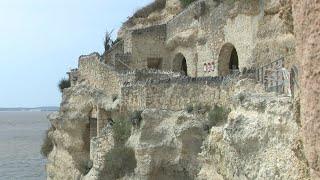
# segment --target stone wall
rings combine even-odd
[[[98,53],[94,53],[87,56],[81,56],[79,60],[79,68],[78,73],[79,75],[78,82],[85,81],[90,85],[104,92],[105,94],[110,96],[115,95],[119,95],[122,86],[127,83],[140,81],[155,80],[165,79],[177,77],[181,77],[181,74],[170,71],[166,71],[147,69],[138,69],[131,71],[120,71],[114,67],[107,65],[100,61],[100,57]]]
[[[160,63],[159,69],[165,70],[169,70],[170,68],[170,64],[168,64],[167,57],[168,53],[165,47],[166,35],[166,25],[156,25],[158,26],[154,26],[143,29],[134,30],[132,33],[132,54],[133,62],[132,67],[135,68],[140,69],[147,68],[148,66],[148,60],[153,59],[159,59]]]
[[[81,56],[79,59],[79,81],[83,81],[84,80],[88,82],[88,84],[102,91],[107,95],[111,96],[115,94],[119,94],[120,91],[121,79],[118,73],[110,67],[109,67],[105,64],[101,62],[100,61],[100,55],[96,53],[86,56]]]
[[[77,83],[78,79],[78,69],[74,69],[70,70],[70,72],[67,72],[68,76],[71,86],[73,86]]]
[[[194,15],[195,3],[194,3],[190,5],[180,13],[173,18],[173,19],[168,22],[167,29],[167,39],[173,38],[175,35],[184,31],[188,30],[193,27],[192,26],[194,19]]]
[[[189,76],[214,76],[218,75],[218,67],[228,61],[232,50],[225,49],[225,44],[230,44],[236,49],[239,60],[239,66],[240,70],[246,67],[259,66],[267,64],[282,57],[285,57],[285,66],[288,70],[294,65],[298,65],[295,55],[295,39],[293,35],[291,4],[289,1],[271,0],[258,1],[254,0],[226,1],[218,1],[202,0],[194,3],[170,21],[167,26],[167,47],[170,51],[170,61],[174,61],[175,56],[180,53],[184,55],[187,61]],[[204,72],[204,63],[214,63],[214,71],[208,72]]]
[[[207,105],[212,107],[217,104],[221,104],[225,105],[229,101],[230,94],[233,93],[235,83],[245,77],[235,76],[228,76],[224,77],[207,77],[197,78],[181,77],[159,80],[143,82],[136,82],[122,87],[121,91],[122,103],[124,108],[130,111],[149,108],[175,110],[180,110],[184,109],[189,105]]]
[[[114,44],[110,50],[105,52],[104,59],[104,61],[106,64],[115,65],[115,59],[117,54],[124,54],[124,41],[119,41],[118,43]]]
[[[99,175],[99,174],[103,168],[103,167],[105,160],[105,156],[114,146],[114,142],[112,133],[110,130],[110,128],[108,132],[106,128],[104,134],[98,137],[91,139],[91,144],[90,158],[92,161],[93,162],[91,171],[84,177],[84,180],[87,180],[98,179]]]

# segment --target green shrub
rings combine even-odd
[[[198,113],[204,114],[205,113],[210,110],[210,106],[206,105],[203,105],[199,103],[200,104],[197,104],[195,105],[193,110]]]
[[[84,161],[76,162],[75,165],[76,169],[77,169],[84,175],[88,174],[92,168],[93,167],[93,163],[92,160],[86,160]]]
[[[89,172],[92,168],[93,167],[93,163],[92,160],[90,160],[85,164],[84,173],[85,175],[89,173]]]
[[[51,126],[48,130],[46,130],[43,140],[42,146],[41,147],[40,152],[42,156],[47,158],[49,154],[50,154],[53,149],[54,145],[53,146],[53,142],[49,135],[49,133],[53,132],[54,130],[55,129]]]
[[[127,141],[131,134],[131,128],[132,126],[128,120],[125,119],[127,118],[122,117],[118,117],[115,121],[112,127],[113,131],[113,137],[116,145],[120,145],[125,144],[126,140]]]
[[[132,113],[131,114],[129,118],[130,122],[131,120],[132,125],[137,126],[139,126],[142,119],[142,115],[141,117],[142,111],[135,111]]]
[[[69,80],[64,78],[62,79],[61,79],[58,85],[59,88],[62,93],[63,91],[63,89],[68,88],[72,85],[71,84]]]
[[[134,149],[123,146],[119,146],[112,149],[106,154],[105,158],[105,162],[103,168],[100,175],[100,179],[118,179],[126,175],[127,174],[133,173],[135,168],[137,167],[137,162],[135,156]]]
[[[151,13],[156,11],[160,11],[165,8],[166,4],[166,0],[155,0],[155,1],[148,5],[136,11],[133,16],[135,18],[144,18],[148,17]]]
[[[112,100],[113,102],[117,100],[118,99],[118,95],[117,94],[113,94],[112,96]]]
[[[245,99],[245,95],[241,94],[240,93],[239,98],[241,105],[243,103]]]
[[[193,2],[197,0],[180,0],[181,3],[183,7],[186,7],[192,3]]]
[[[215,107],[209,112],[208,117],[209,125],[210,127],[218,125],[223,122],[227,120],[228,116],[228,115],[230,112],[230,110],[226,109],[223,107],[222,107],[215,105]]]
[[[193,112],[194,108],[192,104],[188,104],[185,109],[185,111],[189,113]]]
[[[202,107],[201,108],[201,104],[197,104],[195,105],[193,110],[196,112],[199,112],[200,111]]]
[[[113,46],[122,40],[119,38],[115,39],[117,40],[112,41],[112,46]]]
[[[264,113],[267,107],[266,101],[262,101],[261,103],[260,101],[257,107],[258,111],[263,113],[263,111]]]

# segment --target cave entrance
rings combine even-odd
[[[187,60],[186,59],[181,53],[180,53],[176,55],[173,61],[173,71],[182,73],[183,75],[187,76],[188,74]]]
[[[218,61],[218,72],[220,76],[223,76],[234,73],[239,71],[239,63],[238,54],[236,48],[231,43],[227,43],[221,48]]]

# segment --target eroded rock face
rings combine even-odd
[[[294,0],[293,12],[295,24],[295,35],[297,39],[297,57],[300,61],[301,68],[302,72],[300,80],[301,80],[301,99],[302,121],[304,140],[306,152],[311,169],[311,175],[313,179],[320,179],[320,107],[320,43],[320,25],[319,21],[320,9],[320,1],[316,0],[300,1]]]
[[[52,115],[49,118],[56,131],[51,134],[54,144],[54,150],[49,154],[48,163],[46,166],[48,177],[48,179],[56,180],[67,179],[79,179],[83,174],[87,173],[90,165],[90,141],[89,118],[89,114],[94,104],[103,104],[102,100],[108,99],[103,94],[84,85],[80,84],[64,91],[60,112]]]
[[[203,111],[188,113],[184,111],[174,111],[155,109],[144,109],[140,126],[132,128],[131,135],[126,143],[126,147],[130,147],[134,150],[135,158],[137,163],[133,173],[125,175],[119,179],[128,180],[134,179],[145,180],[156,179],[163,180],[196,179],[203,180],[212,179],[216,180],[221,179],[309,179],[309,171],[304,153],[303,145],[299,135],[300,125],[295,116],[292,100],[288,97],[263,92],[260,86],[249,80],[241,80],[235,88],[236,94],[230,95],[230,103],[222,106],[232,109],[224,123],[217,126],[213,126],[209,132],[205,128],[208,123],[208,111]],[[56,129],[52,135],[54,142],[54,149],[49,155],[49,161],[47,167],[48,179],[75,179],[96,180],[103,169],[101,165],[105,164],[103,155],[111,149],[112,143],[108,139],[112,138],[110,133],[103,133],[97,140],[106,142],[95,149],[93,156],[93,169],[87,169],[90,158],[88,144],[88,115],[94,103],[106,108],[110,105],[109,101],[103,101],[110,98],[84,84],[80,84],[65,91],[62,106],[59,114],[51,115],[51,122]]]
[[[202,160],[202,168],[199,174],[199,179],[267,179],[307,179],[309,175],[308,169],[299,137],[299,127],[293,116],[291,100],[286,97],[277,97],[273,95],[241,92],[233,97],[234,108],[231,112],[225,125],[218,127],[213,127],[209,135],[204,143],[202,152],[200,156]]]
[[[200,148],[205,137],[206,133],[203,129],[203,126],[205,122],[204,118],[200,116],[194,116],[183,111],[175,112],[163,110],[145,110],[142,115],[143,119],[140,129],[135,129],[126,145],[134,148],[137,161],[137,167],[133,176],[124,178],[125,179],[164,179],[168,180],[187,179],[195,179],[200,167],[200,165],[196,155],[202,150]]]
[[[166,0],[166,4],[165,8],[159,11],[158,10],[153,12],[149,15],[147,17],[141,18],[137,18],[133,17],[128,19],[123,25],[118,33],[118,38],[122,38],[124,37],[127,30],[132,29],[144,28],[153,25],[159,24],[163,24],[167,22],[172,19],[175,15],[182,11],[182,6],[181,8],[180,0]]]

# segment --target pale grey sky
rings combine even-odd
[[[57,87],[58,81],[67,74],[65,74],[69,67],[76,67],[78,58],[81,54],[87,54],[95,51],[101,53],[103,52],[103,40],[106,29],[117,31],[121,25],[135,10],[152,1],[152,0],[55,0],[0,0],[0,75],[1,79],[0,88],[0,107],[29,107],[53,105],[59,105],[61,95]]]

